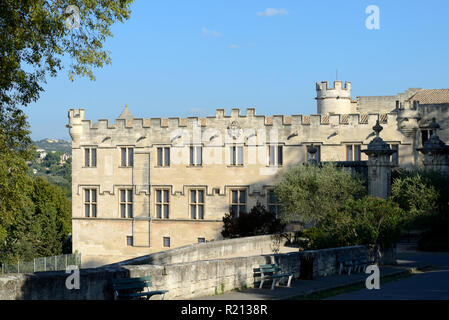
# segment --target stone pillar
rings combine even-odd
[[[445,145],[443,141],[440,140],[438,134],[437,136],[437,131],[440,127],[433,117],[433,121],[429,127],[432,129],[432,134],[429,140],[425,142],[422,148],[416,149],[424,154],[423,164],[424,164],[426,170],[438,171],[449,175],[449,146]]]
[[[376,124],[373,128],[377,136],[368,144],[368,148],[361,151],[368,155],[368,194],[371,196],[386,199],[391,195],[391,168],[392,164],[390,158],[392,154],[397,151],[391,149],[389,145],[382,140],[379,136],[380,131],[382,131],[383,127],[381,127],[378,120]]]

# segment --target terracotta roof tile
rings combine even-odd
[[[424,89],[426,90],[421,90],[419,91],[414,95],[410,98],[410,101],[419,101],[420,104],[440,104],[449,103],[449,89]]]

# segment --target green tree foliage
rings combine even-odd
[[[114,22],[129,19],[131,0],[112,0],[108,1],[88,0],[1,0],[0,5],[0,250],[0,259],[4,262],[14,259],[28,259],[31,253],[41,255],[60,253],[60,242],[68,230],[67,213],[70,207],[61,191],[41,179],[34,180],[29,176],[26,161],[32,160],[33,150],[25,115],[19,108],[36,101],[43,90],[42,86],[48,75],[53,77],[63,68],[62,59],[65,55],[72,60],[68,73],[71,80],[76,76],[86,76],[94,80],[93,69],[111,63],[109,55],[103,48],[103,44],[108,37],[112,36],[110,28]],[[77,15],[80,19],[79,28],[68,28],[66,22],[72,27]],[[66,11],[70,5],[76,6],[76,11]],[[42,202],[41,197],[48,202]]]
[[[315,249],[357,245],[372,245],[376,244],[385,249],[390,247],[400,239],[405,221],[404,212],[393,200],[386,200],[367,196],[363,198],[355,200],[349,200],[342,206],[325,217],[315,226],[305,231],[304,235],[310,239],[310,246]]]
[[[409,214],[409,227],[415,227],[423,230],[417,246],[422,250],[433,251],[445,251],[449,250],[449,218],[449,175],[439,172],[419,169],[411,171],[401,170],[393,175],[392,194],[393,199]]]
[[[408,227],[417,227],[422,226],[425,222],[438,208],[437,204],[440,196],[437,189],[428,173],[418,171],[410,172],[404,170],[395,174],[392,183],[392,200],[398,203],[401,208],[407,213],[408,223]]]
[[[103,44],[108,37],[112,36],[110,28],[115,21],[122,22],[129,18],[131,0],[112,0],[108,1],[88,0],[55,0],[51,1],[37,0],[1,0],[0,5],[0,107],[14,108],[16,104],[26,105],[38,99],[47,75],[54,76],[62,69],[62,58],[65,54],[73,60],[69,70],[69,78],[72,79],[78,75],[95,79],[92,68],[112,63],[108,52],[104,50]],[[70,5],[75,5],[79,11],[79,28],[68,28],[76,21],[74,11],[66,11]]]
[[[362,181],[360,177],[355,177],[345,170],[338,168],[332,164],[325,164],[321,166],[311,165],[305,165],[293,167],[282,174],[280,183],[275,188],[275,193],[278,200],[281,204],[281,220],[288,223],[293,221],[305,224],[319,221],[349,200],[363,196],[366,191]]]
[[[71,202],[66,197],[63,190],[40,177],[34,179],[28,176],[28,182],[30,187],[26,189],[22,203],[21,209],[17,211],[15,218],[12,223],[8,225],[5,239],[0,245],[0,261],[4,263],[9,261],[14,263],[18,260],[30,260],[37,257],[62,254],[62,246],[65,239],[71,231]]]
[[[223,237],[228,238],[243,237],[278,233],[283,231],[284,227],[280,220],[276,218],[276,216],[268,211],[263,205],[258,202],[251,210],[248,214],[240,213],[239,218],[234,218],[230,212],[223,217],[223,222],[224,224],[222,232]]]
[[[25,161],[31,158],[33,153],[33,147],[29,138],[29,132],[25,116],[20,110],[6,111],[0,109],[0,244],[4,242],[9,226],[14,223],[15,217],[18,216],[23,209],[28,207],[27,199],[26,195],[30,187],[30,179],[27,173],[28,169]]]

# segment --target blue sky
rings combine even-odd
[[[339,80],[352,81],[352,96],[375,95],[394,95],[411,87],[432,88],[449,88],[449,18],[449,2],[445,0],[407,1],[352,1],[299,1],[231,0],[151,1],[137,0],[132,6],[131,18],[123,24],[115,24],[112,29],[114,35],[104,46],[111,51],[112,65],[94,71],[98,80],[93,82],[85,78],[78,78],[73,82],[69,81],[65,69],[55,78],[49,78],[39,101],[24,108],[30,122],[33,139],[52,138],[70,139],[66,126],[68,108],[86,108],[86,119],[116,119],[126,103],[135,117],[178,117],[215,115],[215,108],[225,108],[227,113],[233,108],[255,107],[257,114],[316,114],[315,81],[335,80],[337,68]],[[364,22],[369,15],[364,11],[368,5],[377,5],[380,11],[380,30],[368,30]]]

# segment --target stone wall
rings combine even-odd
[[[151,276],[154,290],[161,289],[169,290],[165,299],[185,299],[217,294],[238,288],[254,286],[255,281],[253,269],[261,264],[278,263],[283,269],[294,273],[294,278],[298,278],[302,256],[311,255],[315,257],[313,267],[314,277],[325,276],[338,272],[336,261],[338,254],[350,255],[369,254],[368,248],[364,246],[349,247],[310,251],[305,251],[274,255],[270,254],[221,259],[182,262],[163,265],[153,265],[149,264],[121,266],[117,265],[92,269],[80,269],[80,290],[67,290],[65,284],[68,274],[61,272],[45,272],[32,275],[14,275],[0,276],[0,299],[22,299],[43,300],[47,299],[82,300],[96,299],[101,300],[113,298],[110,282],[111,278],[124,277]]]
[[[146,264],[163,265],[198,261],[203,260],[209,260],[220,259],[232,256],[260,255],[273,253],[272,247],[273,243],[273,239],[271,235],[258,236],[230,239],[189,245],[160,252],[159,252],[109,265],[114,266],[137,265]],[[285,244],[286,240],[284,237],[281,246]]]

